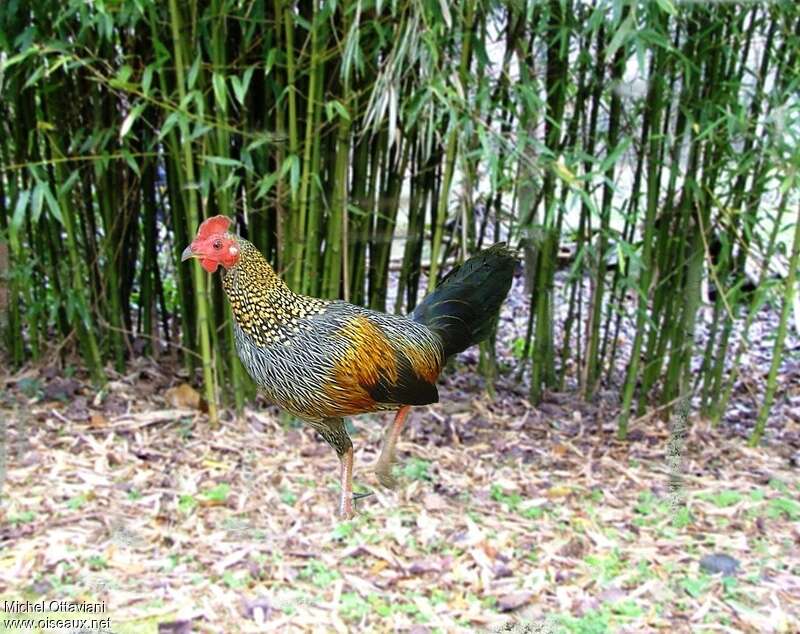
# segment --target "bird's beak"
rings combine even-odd
[[[192,247],[190,244],[182,253],[181,258],[181,263],[187,260],[199,256],[192,251]]]

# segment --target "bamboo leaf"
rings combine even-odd
[[[264,69],[265,77],[269,75],[277,59],[278,51],[276,48],[271,48],[267,53],[265,61],[265,71]]]
[[[44,184],[41,182],[37,182],[36,186],[34,187],[33,194],[31,198],[31,223],[36,224],[39,220],[43,206],[44,196]]]
[[[126,162],[133,172],[139,177],[141,177],[140,169],[138,164],[133,156],[127,148],[122,148],[122,154]],[[77,175],[77,172],[73,172],[73,174]]]
[[[444,21],[448,29],[452,29],[453,20],[450,11],[450,3],[446,0],[439,0],[439,4]]]
[[[0,75],[6,70],[23,61],[35,53],[39,52],[38,46],[28,46],[25,50],[4,60],[0,60]]]
[[[254,68],[252,65],[251,67],[247,68],[241,79],[238,76],[232,75],[230,79],[236,100],[242,105],[244,105],[246,94],[253,74]]]
[[[226,157],[205,155],[201,158],[208,163],[229,167],[243,167],[243,164],[238,160]]]
[[[114,78],[111,79],[109,83],[113,88],[120,88],[125,89],[128,85],[128,80],[133,73],[133,69],[130,65],[126,64],[121,66]]]
[[[789,190],[795,187],[795,183],[797,179],[797,172],[791,172],[781,181],[779,189],[781,196],[785,195]]]
[[[277,182],[281,175],[280,171],[277,170],[270,173],[261,178],[259,182],[255,197],[256,200],[260,199],[266,196],[272,188]]]
[[[120,128],[119,135],[119,139],[122,140],[128,133],[136,120],[144,108],[144,104],[138,104],[132,108],[126,116]]]
[[[559,156],[553,165],[556,174],[569,185],[572,186],[576,180],[576,176],[567,166],[564,161],[563,156]]]
[[[270,136],[266,134],[261,134],[246,146],[246,151],[251,152],[260,147],[271,140]]]
[[[17,201],[13,215],[11,219],[10,228],[14,236],[19,231],[24,221],[26,209],[31,196],[30,190],[21,190],[18,195]]]
[[[73,170],[68,177],[65,182],[58,187],[58,196],[64,196],[68,194],[79,178],[79,170]]]
[[[622,153],[625,152],[631,143],[631,137],[624,137],[614,148],[610,154],[604,159],[599,169],[600,172],[605,172],[614,165],[615,165]]]
[[[635,19],[633,13],[630,13],[622,22],[614,35],[604,54],[606,60],[609,60],[613,58],[619,48],[624,44],[635,25]]]
[[[48,206],[51,215],[63,226],[64,221],[60,205],[54,196],[48,183],[44,183],[44,196]]]
[[[193,89],[199,74],[201,60],[201,56],[198,54],[193,62],[187,75],[187,90],[191,91]]]
[[[669,15],[672,16],[677,16],[677,11],[674,4],[673,4],[672,0],[656,0],[659,7]]]
[[[180,113],[176,112],[172,112],[166,119],[162,125],[158,137],[161,141],[172,129],[179,121]]]
[[[212,126],[201,122],[197,122],[193,128],[189,136],[189,140],[193,141],[205,135],[214,129]]]
[[[216,105],[223,113],[227,111],[227,91],[224,76],[216,72],[212,73],[212,83],[214,91]]]
[[[241,180],[235,171],[230,171],[226,179],[220,187],[220,191],[224,191],[230,189],[234,189],[238,185]]]
[[[151,85],[153,76],[154,68],[152,64],[146,66],[143,72],[141,85],[142,87],[142,92],[145,96],[149,96],[150,90]]]
[[[45,69],[44,65],[40,65],[28,78],[23,86],[23,90],[24,89],[28,88],[38,82],[44,74],[46,69]]]
[[[388,128],[390,143],[390,147],[395,141],[399,141],[399,132],[397,128],[398,102],[398,92],[394,86],[390,86],[389,91],[389,115]]]
[[[349,122],[351,118],[345,106],[338,100],[332,100],[325,103],[327,121],[331,121],[334,117],[334,110],[343,119]]]

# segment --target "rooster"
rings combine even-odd
[[[340,462],[340,484],[339,516],[353,518],[353,446],[344,423],[344,417],[370,412],[398,410],[388,430],[375,468],[379,483],[389,489],[397,485],[392,473],[397,441],[411,407],[439,402],[436,381],[447,358],[487,338],[498,316],[499,309],[510,288],[516,260],[503,243],[494,245],[452,270],[409,316],[385,314],[341,301],[331,301],[295,294],[279,277],[254,245],[230,231],[232,219],[219,215],[203,221],[193,242],[183,251],[182,262],[195,257],[206,272],[213,273],[222,266],[222,284],[231,306],[236,348],[243,365],[269,401],[309,423],[336,452]]]

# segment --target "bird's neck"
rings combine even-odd
[[[223,287],[229,300],[234,318],[241,329],[259,346],[282,341],[295,330],[299,320],[322,311],[328,302],[296,294],[283,282],[261,253],[248,241],[239,239],[240,257],[237,263],[223,274]]]

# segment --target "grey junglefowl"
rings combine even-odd
[[[217,215],[202,223],[195,238],[182,254],[182,261],[195,257],[209,274],[222,267],[222,284],[232,309],[236,349],[242,363],[268,400],[307,422],[331,445],[339,456],[341,489],[338,514],[346,519],[353,516],[352,472],[353,468],[353,445],[344,425],[344,417],[370,412],[398,410],[388,431],[375,469],[380,485],[392,488],[396,484],[391,472],[398,438],[411,406],[438,403],[437,379],[447,358],[487,338],[511,285],[516,259],[503,243],[496,244],[451,270],[409,316],[386,314],[341,301],[331,301],[295,294],[278,276],[260,252],[250,242],[230,232],[231,219]]]

